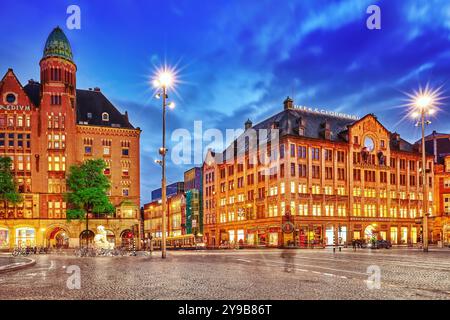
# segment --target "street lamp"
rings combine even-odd
[[[153,86],[158,89],[155,98],[160,99],[162,96],[162,147],[158,149],[162,159],[155,161],[162,166],[162,177],[161,181],[162,195],[162,232],[161,245],[162,259],[166,258],[166,231],[167,227],[166,212],[167,203],[166,194],[166,183],[165,162],[165,158],[167,151],[165,143],[166,125],[166,107],[173,109],[176,105],[172,102],[167,104],[168,95],[167,93],[168,89],[172,88],[175,83],[175,73],[170,69],[165,66],[165,67],[157,72],[153,80]]]
[[[437,111],[437,107],[441,98],[440,95],[440,88],[433,90],[427,86],[423,89],[421,88],[412,95],[408,94],[410,101],[409,105],[411,109],[411,116],[419,120],[416,124],[417,127],[421,127],[422,166],[421,170],[423,186],[423,222],[422,226],[423,230],[423,234],[422,238],[423,244],[423,251],[428,253],[428,219],[429,211],[428,206],[429,202],[428,191],[428,183],[427,178],[425,142],[425,126],[431,124],[431,121],[427,120],[426,117],[433,114]]]

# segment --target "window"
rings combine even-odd
[[[319,179],[320,177],[320,166],[314,165],[312,167],[312,178]]]
[[[353,216],[361,216],[361,204],[359,203],[354,203],[353,206]]]
[[[333,159],[333,154],[332,150],[326,149],[325,152],[325,161],[332,161]]]
[[[333,178],[333,168],[331,167],[326,167],[325,170],[325,179],[330,180],[334,179]]]
[[[353,179],[356,181],[361,181],[361,170],[359,169],[353,169]]]
[[[312,160],[320,160],[320,149],[318,148],[311,148],[311,152]]]
[[[295,177],[296,173],[295,170],[296,172],[296,164],[294,163],[289,164],[291,165],[291,169],[290,171],[291,177]]]
[[[123,188],[122,191],[122,196],[126,196],[126,198],[129,194],[129,189],[127,188]]]
[[[307,175],[307,168],[306,164],[299,164],[298,167],[299,177],[306,177]]]
[[[280,159],[284,159],[285,152],[284,149],[284,144],[281,144],[280,147]]]
[[[103,112],[102,115],[102,121],[106,121],[105,122],[109,121],[109,114],[105,112]]]
[[[295,151],[296,147],[295,144],[290,144],[290,155],[291,157],[295,157]]]
[[[127,148],[122,148],[122,156],[129,156],[129,149]]]
[[[345,169],[343,168],[339,168],[337,169],[338,175],[338,180],[343,181],[345,180]]]
[[[298,214],[301,216],[307,216],[308,214],[308,204],[304,203],[300,203],[298,207]]]
[[[85,146],[85,152],[84,150],[85,155],[91,155],[92,153],[92,147],[90,146]]]
[[[88,112],[87,115],[87,119],[92,119],[92,113]]]
[[[337,162],[342,163],[346,162],[345,161],[345,152],[343,151],[337,151]]]
[[[446,215],[450,215],[450,194],[444,194],[443,198],[444,202],[444,212]]]
[[[11,104],[15,102],[16,101],[16,97],[15,94],[11,93],[8,93],[6,96],[6,102]]]
[[[298,146],[298,151],[297,149],[298,157],[304,159],[306,158],[306,146]]]

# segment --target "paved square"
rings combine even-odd
[[[423,253],[416,249],[362,250],[354,252],[349,249],[334,253],[330,249],[320,250],[243,250],[211,251],[169,251],[167,260],[160,259],[160,252],[154,252],[153,256],[77,258],[71,255],[36,255],[36,266],[18,271],[0,274],[0,299],[344,299],[348,300],[371,299],[450,299],[450,249],[442,249]],[[71,274],[66,272],[67,268],[74,265],[79,266],[81,289],[68,290],[67,283]],[[367,272],[370,266],[380,269],[381,289],[369,289],[367,281],[370,276]]]

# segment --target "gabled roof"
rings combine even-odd
[[[353,124],[357,120],[328,114],[310,112],[300,109],[284,109],[284,110],[264,120],[252,127],[254,130],[267,129],[278,129],[280,138],[287,135],[299,135],[299,128],[303,126],[304,130],[303,137],[314,139],[325,139],[324,133],[327,125],[331,134],[329,140],[337,142],[347,142],[341,133],[347,131],[349,125]],[[225,161],[228,150],[228,158],[233,157],[233,153],[231,151],[239,138],[224,150],[221,156]],[[222,159],[218,159],[219,163]]]
[[[127,113],[123,114],[119,112],[117,108],[105,97],[101,91],[97,90],[83,90],[77,89],[76,92],[77,116],[77,123],[82,124],[100,126],[128,128],[134,128],[130,122],[129,122]],[[109,121],[102,121],[102,113],[107,113],[109,117]]]
[[[77,124],[100,126],[113,127],[128,128],[133,129],[134,127],[129,121],[127,113],[123,114],[105,97],[101,91],[97,89],[93,90],[87,90],[77,89],[76,92],[77,118]],[[24,90],[35,106],[39,106],[41,97],[41,87],[40,83],[30,80],[24,88]],[[102,121],[102,113],[108,113],[109,121]]]

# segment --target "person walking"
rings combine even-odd
[[[352,239],[352,243],[353,251],[356,251],[356,243],[355,239]]]

